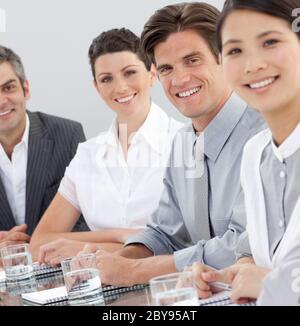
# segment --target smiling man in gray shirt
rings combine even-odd
[[[158,11],[147,21],[142,34],[142,42],[144,49],[152,59],[157,68],[160,81],[168,98],[180,112],[191,119],[192,123],[181,130],[174,141],[171,155],[164,179],[165,188],[157,210],[153,215],[147,229],[142,233],[127,240],[126,245],[118,254],[111,255],[103,251],[98,251],[97,260],[103,282],[108,284],[127,285],[147,282],[151,277],[180,270],[196,261],[218,268],[222,268],[235,262],[235,247],[239,236],[245,227],[245,214],[243,202],[243,196],[240,185],[240,166],[242,152],[245,142],[264,127],[261,118],[255,111],[250,109],[237,95],[233,94],[224,77],[222,67],[219,63],[215,34],[216,30],[216,23],[219,13],[217,9],[206,3],[187,3],[164,7]],[[208,187],[207,204],[208,216],[206,217],[197,209],[203,190],[195,188],[195,179],[189,176],[192,164],[195,159],[195,143],[198,137],[203,137],[204,158]]]

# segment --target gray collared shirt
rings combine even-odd
[[[264,198],[266,210],[270,258],[271,256],[272,258],[287,228],[291,216],[294,209],[300,193],[300,175],[299,171],[300,153],[300,148],[293,154],[281,162],[276,156],[272,148],[272,143],[270,142],[264,150],[261,161],[260,170],[264,194]],[[246,232],[242,235],[237,248],[237,258],[241,258],[243,256],[251,256],[251,251],[248,237]]]
[[[235,248],[238,237],[245,227],[245,213],[243,197],[240,184],[240,166],[243,147],[249,138],[265,127],[259,114],[247,106],[236,94],[232,95],[218,114],[207,127],[204,132],[204,150],[208,167],[209,183],[209,209],[211,233],[211,240],[205,241],[199,237],[199,231],[195,223],[194,207],[193,184],[193,180],[187,177],[193,161],[193,147],[196,137],[193,126],[189,125],[180,130],[174,140],[169,162],[164,179],[164,190],[157,210],[152,216],[147,228],[143,233],[130,237],[125,244],[142,243],[156,255],[167,254],[174,254],[176,269],[181,270],[195,261],[199,261],[217,268],[222,268],[235,262]]]

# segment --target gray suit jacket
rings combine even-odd
[[[82,126],[77,122],[53,116],[39,112],[27,112],[30,122],[26,187],[26,207],[25,222],[28,226],[27,234],[31,235],[43,214],[49,205],[56,193],[66,168],[76,152],[78,143],[85,141],[85,137]],[[0,177],[0,230],[9,230],[16,225],[2,182]],[[87,229],[85,223],[81,220],[76,226],[76,230],[83,230]]]

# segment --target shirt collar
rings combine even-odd
[[[152,103],[149,113],[145,121],[134,136],[131,142],[132,146],[142,140],[146,141],[152,148],[154,150],[159,153],[164,153],[164,146],[161,145],[164,143],[162,138],[168,137],[169,122],[169,118],[156,104]]]
[[[30,121],[27,114],[26,115],[26,123],[25,128],[20,144],[23,143],[25,144],[26,148],[28,148],[29,137]]]
[[[204,131],[204,151],[206,156],[213,161],[216,161],[222,149],[236,126],[242,117],[248,105],[235,93],[232,94],[227,101],[223,107],[217,115],[209,124]]]
[[[273,140],[272,141],[272,148],[275,155],[278,159],[282,162],[287,158],[295,153],[300,147],[300,122],[297,126],[284,142],[278,147],[275,144]]]
[[[134,136],[131,141],[131,146],[143,140],[150,145],[153,149],[159,153],[162,153],[164,150],[162,143],[161,137],[164,137],[168,135],[169,121],[168,117],[156,104],[152,103],[149,113],[144,123],[139,129]],[[100,134],[98,138],[99,143],[114,147],[119,147],[118,132],[118,125],[117,118],[115,118],[112,123],[109,129],[104,136]]]

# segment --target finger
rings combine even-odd
[[[4,240],[7,236],[8,232],[9,231],[1,231],[0,234],[0,241]]]
[[[11,232],[23,232],[25,233],[27,229],[27,225],[25,224],[20,224],[22,225],[18,225],[14,227],[9,231]]]
[[[51,252],[56,252],[56,245],[53,243],[50,243],[40,246],[39,250],[38,259],[39,263],[47,263],[49,259],[49,254],[50,256]],[[53,257],[54,256],[50,257],[53,258]],[[48,259],[45,258],[47,257]]]
[[[63,257],[59,256],[57,256],[53,258],[49,261],[48,265],[49,264],[51,266],[55,267],[59,265],[60,265],[60,264],[63,259]]]
[[[201,299],[207,299],[211,297],[212,296],[212,292],[210,291],[202,291],[198,290],[197,293],[198,293],[198,297]]]
[[[83,249],[83,250],[78,253],[78,255],[82,254],[93,253],[95,252],[95,248],[94,246],[90,244],[86,244]]]
[[[9,232],[8,236],[7,237],[8,240],[17,241],[30,242],[31,237],[25,233],[21,232]]]
[[[0,245],[0,249],[5,247],[13,245],[24,244],[24,241],[18,241],[6,240],[8,241],[1,242]]]

